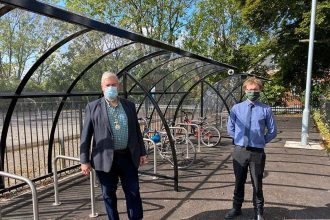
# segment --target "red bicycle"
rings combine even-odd
[[[191,131],[190,135],[196,137],[197,139],[200,134],[200,140],[202,144],[208,147],[212,147],[216,146],[220,143],[221,139],[221,135],[219,129],[214,126],[209,124],[206,122],[207,118],[203,117],[199,118],[199,120],[195,120],[189,119],[188,114],[193,115],[191,114],[193,113],[182,110],[180,111],[184,114],[183,121],[186,124],[191,125]]]

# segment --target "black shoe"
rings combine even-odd
[[[225,218],[226,219],[232,219],[237,216],[241,215],[242,213],[241,209],[237,209],[233,208],[228,212],[226,213]]]
[[[255,220],[264,220],[264,218],[262,214],[259,214],[255,215]]]

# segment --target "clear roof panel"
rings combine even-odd
[[[108,40],[114,44],[110,44],[108,48],[99,55],[94,57],[89,63],[91,63],[95,60],[104,55],[106,55],[85,73],[79,81],[77,85],[74,90],[75,92],[80,91],[100,91],[100,81],[102,73],[106,71],[109,71],[117,74],[123,71],[128,66],[133,63],[137,60],[145,56],[158,50],[152,47],[146,47],[138,43],[129,43],[126,41],[119,38],[107,35],[105,36]],[[120,76],[120,81],[122,85],[123,78]],[[120,86],[120,91],[122,91],[124,87]],[[118,43],[114,43],[115,41],[109,39],[115,39],[116,41]],[[83,69],[87,67],[83,67],[80,72],[84,70]]]
[[[155,87],[153,91],[154,92],[158,92],[160,91],[162,87],[160,86],[165,79],[167,74],[169,74],[172,70],[173,72],[174,65],[170,62],[178,61],[179,56],[175,56],[174,58],[171,58],[171,54],[163,54],[157,61],[157,62],[153,61],[154,63],[152,67],[147,69],[143,72],[139,78],[139,82],[150,90],[154,87]],[[138,86],[134,85],[129,89],[135,92],[141,91],[141,90]],[[178,62],[175,64],[179,64]],[[182,63],[182,58],[181,61]]]

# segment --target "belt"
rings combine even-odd
[[[248,151],[255,152],[260,152],[260,153],[264,152],[264,148],[259,148],[247,146],[248,147],[242,146],[237,145],[240,146],[238,147],[244,148]]]
[[[129,153],[129,152],[128,148],[124,148],[126,149],[114,150],[115,155],[116,154],[125,154]]]

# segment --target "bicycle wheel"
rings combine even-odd
[[[184,142],[175,142],[175,152],[177,160],[178,168],[181,169],[186,169],[190,167],[194,162],[196,158],[196,151],[195,147],[192,142],[188,139]],[[173,157],[171,149],[169,140],[165,140],[163,143],[161,148],[159,152],[162,157],[167,160],[173,165],[174,165]]]
[[[213,147],[219,144],[221,139],[221,135],[219,130],[216,127],[212,126],[202,127],[201,138],[201,143],[208,147]]]

